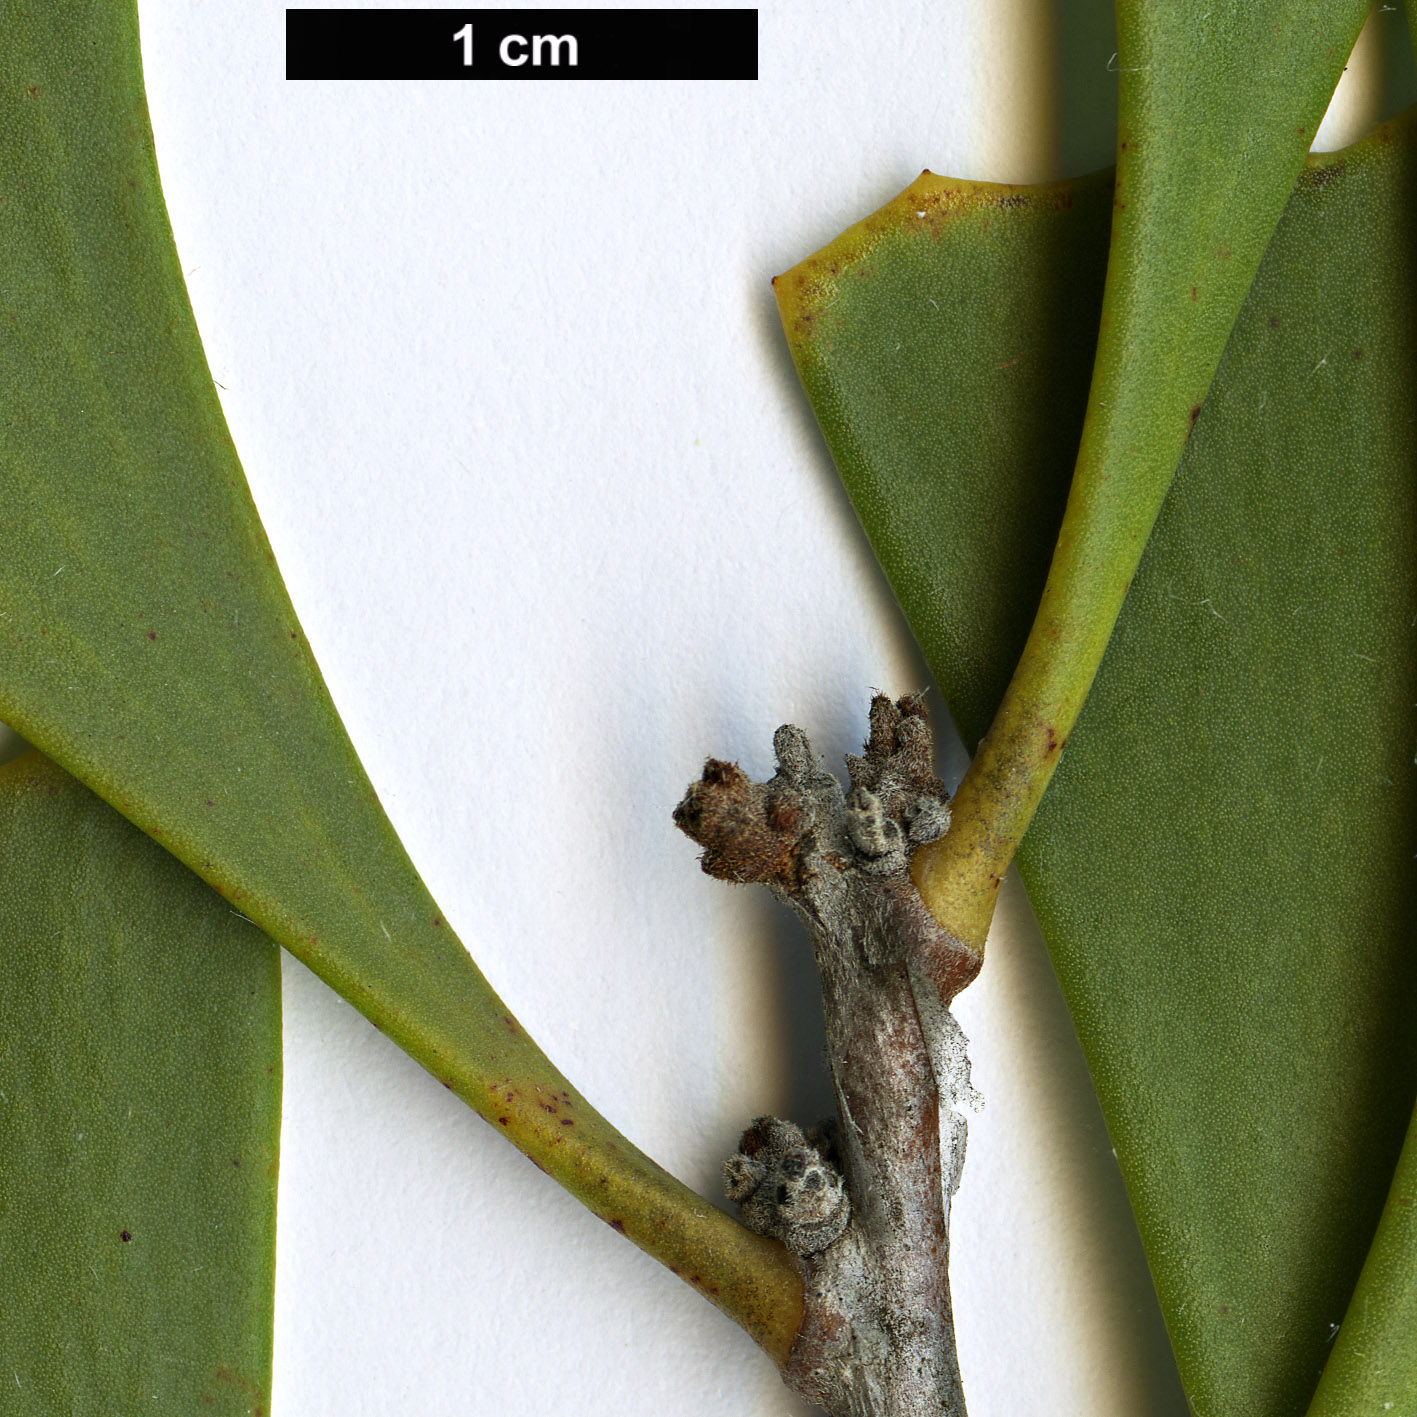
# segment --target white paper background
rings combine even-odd
[[[165,192],[209,360],[290,592],[362,759],[423,876],[502,997],[590,1099],[660,1162],[709,1195],[741,1126],[763,1110],[813,1120],[829,1106],[806,942],[767,897],[709,882],[668,816],[709,752],[770,772],[770,734],[786,718],[802,724],[833,763],[860,743],[868,692],[915,690],[929,681],[833,475],[778,332],[769,281],[930,168],[957,176],[1026,182],[1105,165],[1112,145],[1112,22],[1101,0],[765,5],[758,83],[287,84],[281,5],[143,0],[145,65]],[[300,966],[286,959],[286,1057],[274,1400],[275,1417],[582,1413],[726,1417],[806,1412],[734,1325],[577,1206]],[[1108,1141],[1023,893],[1009,883],[982,980],[958,1001],[987,1108],[973,1124],[952,1263],[962,1367],[974,1417],[1177,1417],[1185,1410]]]

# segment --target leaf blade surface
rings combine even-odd
[[[280,961],[275,947],[180,864],[50,761],[31,751],[0,770],[0,1072],[6,1097],[0,1112],[0,1366],[22,1412],[133,1414],[162,1410],[240,1414],[269,1413],[281,1083]]]

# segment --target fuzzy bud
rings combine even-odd
[[[738,1151],[723,1165],[727,1196],[738,1204],[743,1223],[758,1233],[777,1237],[798,1255],[812,1255],[826,1248],[844,1232],[850,1216],[850,1204],[840,1172],[794,1123],[771,1117],[760,1117],[743,1133]]]

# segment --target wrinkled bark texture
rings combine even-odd
[[[978,973],[981,957],[934,922],[909,880],[910,855],[948,829],[947,793],[933,771],[931,741],[920,696],[872,702],[865,756],[848,758],[849,792],[820,766],[803,731],[785,724],[773,738],[780,769],[767,784],[753,782],[735,765],[711,759],[674,814],[676,823],[704,848],[703,869],[722,880],[764,883],[804,921],[813,939],[822,981],[826,1034],[839,1111],[835,1124],[806,1132],[771,1117],[754,1121],[724,1172],[728,1191],[751,1228],[779,1237],[802,1256],[806,1277],[806,1314],[785,1373],[789,1385],[837,1417],[964,1417],[947,1276],[949,1207],[964,1159],[966,1128],[962,1108],[974,1105],[965,1040],[947,1004]]]

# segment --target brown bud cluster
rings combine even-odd
[[[769,1116],[757,1118],[740,1138],[739,1150],[724,1163],[725,1194],[738,1205],[744,1224],[756,1232],[778,1238],[797,1254],[810,1255],[825,1249],[845,1231],[852,1210],[840,1173],[828,1155],[830,1149],[825,1130],[805,1133],[793,1123]]]
[[[768,884],[790,889],[797,884],[798,846],[810,823],[810,810],[802,796],[775,778],[768,785],[753,781],[737,765],[712,758],[705,766],[700,781],[692,784],[673,814],[675,824],[703,848],[702,868],[710,875],[722,880]]]
[[[843,798],[839,785],[819,764],[804,733],[792,725],[782,725],[773,738],[780,769],[768,783],[756,783],[734,764],[711,758],[674,813],[675,824],[704,848],[703,871],[719,879],[767,884],[792,895],[804,888],[807,856],[832,857],[874,876],[903,874],[915,848],[944,834],[950,819],[945,786],[933,773],[931,742],[922,695],[904,696],[896,702],[879,694],[870,705],[870,735],[861,756],[847,756],[852,790]]]

